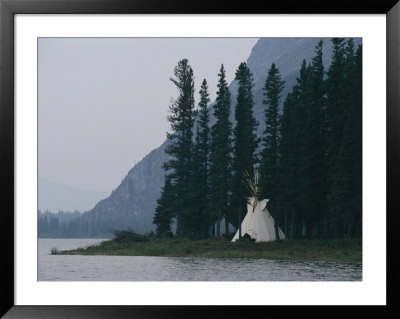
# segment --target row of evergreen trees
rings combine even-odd
[[[333,46],[332,61],[326,73],[322,63],[322,41],[316,46],[316,54],[308,65],[303,61],[297,83],[287,97],[284,103],[280,129],[279,149],[276,169],[271,173],[269,180],[274,183],[265,194],[270,196],[275,203],[270,209],[274,212],[274,216],[290,238],[308,237],[327,238],[360,237],[362,230],[362,49],[361,44],[355,51],[353,39],[346,41],[340,37],[332,39]]]
[[[62,211],[55,213],[49,211],[41,212],[39,209],[38,214],[38,237],[41,238],[110,238],[114,236],[116,230],[128,230],[130,225],[128,224],[126,220],[118,220],[111,223],[109,219],[102,219],[101,217],[93,218],[89,218],[79,211],[68,212]]]
[[[239,84],[234,111],[235,125],[230,122],[231,98],[223,65],[219,70],[216,103],[209,109],[210,98],[206,80],[203,80],[200,91],[200,101],[196,110],[194,98],[194,75],[187,59],[179,61],[171,80],[179,91],[178,97],[171,105],[168,119],[171,124],[172,133],[167,133],[169,144],[166,150],[171,159],[164,164],[165,180],[154,218],[158,236],[165,236],[171,229],[171,222],[176,221],[176,236],[202,238],[221,234],[220,224],[224,219],[226,235],[229,239],[229,223],[237,228],[245,216],[247,199],[251,195],[245,184],[247,174],[251,174],[256,166],[259,173],[260,197],[270,199],[268,209],[288,238],[332,238],[361,236],[362,168],[362,50],[360,45],[355,51],[353,39],[333,38],[332,61],[328,70],[324,70],[322,59],[323,41],[319,42],[315,49],[315,55],[308,64],[303,60],[296,84],[284,100],[282,112],[280,108],[284,84],[276,64],[272,64],[268,72],[263,90],[264,96],[265,130],[260,138],[256,133],[258,124],[253,115],[254,100],[252,90],[254,85],[252,75],[246,63],[241,63],[236,71],[235,78]],[[216,122],[209,127],[209,114],[212,110]]]
[[[82,214],[78,211],[68,212],[60,211],[57,213],[53,213],[49,211],[41,212],[39,209],[38,214],[38,238],[65,238],[74,237],[75,234],[71,232],[79,233],[76,222]]]

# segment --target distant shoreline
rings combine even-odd
[[[168,239],[154,239],[141,242],[118,242],[114,239],[104,241],[98,244],[76,249],[63,251],[55,250],[51,254],[74,255],[100,255],[137,256],[191,257],[226,258],[259,258],[276,260],[330,261],[337,262],[349,262],[362,263],[362,243],[361,239],[338,240],[289,240],[269,242],[262,242],[258,243],[247,241],[233,243],[221,239],[213,238],[197,240],[170,238]]]

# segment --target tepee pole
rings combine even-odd
[[[244,170],[243,175],[244,175],[247,186],[253,198],[253,203],[249,204],[253,206],[252,211],[254,213],[258,200],[258,175],[256,170],[254,166],[254,182],[253,179],[247,170]],[[242,225],[241,218],[241,207],[239,207],[238,221],[239,223],[239,241],[242,237],[242,230],[241,223]]]

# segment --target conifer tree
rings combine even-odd
[[[327,73],[326,87],[327,93],[326,104],[327,134],[326,139],[327,139],[329,164],[332,168],[340,146],[340,143],[342,136],[344,122],[345,104],[347,90],[345,87],[345,83],[344,79],[345,73],[345,39],[341,38],[332,38],[333,47],[332,60]]]
[[[312,59],[309,70],[306,92],[307,97],[306,102],[305,115],[306,119],[304,127],[304,154],[303,171],[304,187],[303,191],[307,206],[304,217],[305,217],[306,235],[309,238],[314,235],[313,231],[317,232],[320,237],[324,231],[322,224],[323,216],[326,210],[326,160],[325,156],[326,152],[326,147],[324,143],[325,123],[324,119],[325,105],[324,69],[322,61],[322,51],[323,43],[321,39],[315,48],[316,54]]]
[[[207,83],[205,79],[204,79],[201,86],[200,93],[200,101],[198,105],[199,111],[196,129],[196,136],[192,154],[191,165],[191,172],[189,182],[189,188],[190,204],[189,208],[190,219],[187,221],[186,228],[188,234],[193,237],[200,238],[208,237],[209,221],[210,220],[207,206],[209,194],[209,184],[208,180],[209,168],[209,148],[210,132],[208,124],[209,122],[209,111],[207,107],[210,101],[209,96]]]
[[[306,194],[304,191],[306,187],[306,175],[305,164],[308,158],[307,153],[308,150],[306,138],[307,112],[307,107],[309,99],[308,92],[309,81],[311,68],[307,64],[305,60],[303,60],[300,70],[299,76],[297,79],[297,86],[298,90],[296,95],[297,99],[295,110],[296,123],[295,134],[295,143],[296,159],[295,170],[296,189],[297,187],[296,205],[297,221],[295,231],[295,236],[298,238],[303,236],[303,228],[307,206],[306,200],[307,200]]]
[[[222,64],[218,76],[219,76],[216,102],[213,107],[216,120],[215,124],[211,127],[210,160],[210,173],[209,177],[210,183],[210,202],[212,203],[213,221],[217,223],[217,236],[220,236],[220,224],[223,217],[225,217],[226,232],[228,232],[228,209],[231,175],[231,154],[232,148],[231,143],[232,125],[229,119],[230,113],[231,97],[226,79],[224,66]]]
[[[288,94],[283,105],[283,112],[281,118],[281,124],[279,149],[280,159],[278,171],[279,181],[278,185],[279,191],[279,200],[284,211],[284,218],[285,222],[284,227],[284,232],[287,238],[293,238],[295,233],[294,231],[298,216],[296,213],[296,209],[298,204],[296,200],[299,196],[296,177],[298,173],[297,157],[299,153],[298,152],[296,130],[297,121],[296,114],[296,107],[298,102],[299,94],[298,86],[294,86],[292,92],[288,93]]]
[[[208,235],[208,229],[210,225],[210,218],[207,207],[207,204],[209,200],[209,175],[210,139],[209,116],[208,106],[210,102],[208,87],[206,79],[204,79],[199,92],[200,94],[200,100],[198,105],[199,111],[199,118],[198,123],[199,125],[197,149],[199,158],[199,167],[197,168],[201,174],[201,181],[199,182],[198,189],[199,197],[201,200],[200,209],[200,213],[203,217],[201,228],[202,230],[202,236],[207,237]]]
[[[343,80],[346,91],[346,95],[344,99],[344,107],[342,136],[337,154],[333,161],[333,167],[331,171],[331,185],[328,196],[331,219],[334,223],[335,228],[333,230],[335,237],[348,237],[361,236],[362,184],[362,92],[362,51],[360,46],[354,54],[354,40],[350,39],[346,42]]]
[[[237,101],[235,109],[235,126],[233,132],[234,139],[232,170],[232,193],[230,201],[230,219],[232,224],[239,227],[245,215],[241,213],[246,211],[246,206],[249,195],[250,196],[248,188],[246,186],[246,174],[252,174],[256,163],[256,152],[258,142],[256,132],[258,124],[253,115],[253,108],[254,104],[252,91],[253,83],[252,74],[245,62],[241,63],[236,71],[235,78],[238,82],[238,90]]]
[[[285,233],[288,238],[298,238],[302,236],[302,226],[304,221],[305,203],[306,198],[304,193],[305,185],[305,176],[304,163],[306,162],[307,150],[305,141],[306,113],[306,106],[308,99],[308,88],[310,68],[303,58],[296,84],[286,98],[284,102],[281,120],[279,147],[279,159],[277,183],[275,185],[278,189],[277,199],[280,206],[280,216],[282,224],[284,224]]]
[[[178,236],[184,236],[185,232],[185,223],[190,217],[188,214],[188,209],[190,202],[188,195],[188,190],[191,166],[191,158],[193,147],[192,139],[193,135],[192,131],[193,127],[195,113],[194,106],[194,78],[193,71],[187,59],[181,59],[178,63],[174,70],[174,77],[169,79],[175,84],[178,91],[178,97],[169,108],[170,112],[168,119],[171,124],[172,133],[167,133],[167,137],[169,144],[165,151],[170,156],[170,160],[164,164],[164,168],[168,174],[175,193],[176,202],[177,228],[176,232]]]
[[[278,179],[277,179],[279,159],[278,153],[279,141],[279,113],[278,113],[281,95],[284,87],[285,82],[281,80],[280,73],[274,62],[272,63],[267,76],[263,90],[265,98],[262,103],[266,105],[265,112],[265,122],[266,126],[262,140],[262,144],[260,170],[261,175],[260,182],[260,193],[262,197],[270,199],[269,205],[269,209],[276,222],[275,221],[276,234],[280,235],[277,230],[279,221],[277,209],[277,198],[278,194],[277,187]]]
[[[156,230],[157,236],[162,237],[166,237],[167,231],[171,231],[171,224],[173,220],[176,216],[175,211],[174,204],[176,201],[175,195],[171,181],[171,177],[166,177],[165,184],[162,189],[161,196],[157,201],[158,204],[156,208],[156,212],[153,218],[153,223],[157,226]]]
[[[334,185],[337,163],[336,163],[341,145],[343,136],[343,131],[345,119],[345,112],[347,101],[347,89],[345,86],[345,38],[332,38],[333,47],[332,60],[327,74],[326,87],[327,91],[326,106],[326,128],[327,162],[329,171],[327,176],[328,190],[327,196],[328,204],[328,233],[329,237],[337,237],[343,230],[343,226],[341,215],[336,209],[335,196],[336,190]]]
[[[193,147],[190,165],[190,173],[187,188],[187,196],[189,205],[185,208],[188,216],[185,222],[185,236],[192,238],[201,238],[205,236],[206,229],[205,226],[206,218],[205,213],[207,212],[205,208],[206,206],[206,201],[204,197],[203,181],[202,158],[200,148],[200,135],[199,126],[197,122],[195,142]]]
[[[349,112],[349,116],[351,116],[354,122],[351,124],[352,129],[348,136],[353,136],[352,152],[354,152],[353,167],[354,174],[352,182],[352,190],[354,202],[353,209],[353,225],[352,234],[355,237],[362,237],[362,45],[359,45],[356,51],[354,60],[354,74],[353,81],[354,85],[353,98],[353,110]]]

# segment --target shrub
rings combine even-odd
[[[59,252],[58,248],[55,247],[51,249],[51,255],[55,255],[60,253],[60,250]]]
[[[135,233],[134,231],[128,230],[121,230],[123,231],[116,230],[118,231],[114,231],[115,237],[115,239],[114,240],[119,243],[141,242],[148,241],[149,239],[149,237]]]

